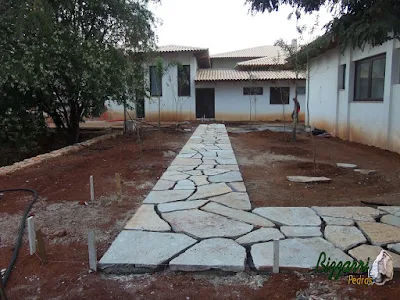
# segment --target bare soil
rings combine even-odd
[[[311,135],[307,133],[297,134],[297,142],[291,142],[291,133],[274,132],[268,131],[244,133],[233,133],[229,134],[252,204],[256,207],[269,206],[363,206],[363,201],[385,204],[400,205],[400,155],[373,147],[343,141],[339,139],[314,136],[316,165],[314,170],[313,155],[314,149]],[[285,176],[298,176],[325,176],[330,178],[333,182],[322,184],[305,184],[289,182]],[[377,170],[375,174],[363,175],[352,170],[337,167],[335,163],[352,163],[363,169]]]
[[[87,230],[91,228],[96,230],[98,258],[103,255],[116,236],[191,134],[164,129],[162,133],[155,131],[147,132],[141,146],[136,142],[136,137],[122,136],[99,143],[79,152],[44,162],[36,166],[0,178],[0,189],[19,187],[30,187],[38,190],[40,197],[32,211],[44,234],[49,263],[44,266],[38,257],[29,255],[26,238],[6,288],[8,299],[202,299],[366,299],[400,299],[400,279],[397,273],[394,280],[382,287],[348,285],[346,280],[328,281],[326,275],[315,275],[311,273],[285,272],[277,275],[245,273],[231,275],[212,273],[192,274],[172,273],[167,270],[154,274],[119,276],[88,272],[88,259],[86,239]],[[279,192],[286,193],[287,185],[276,186],[277,192],[263,186],[270,177],[280,178],[274,173],[282,167],[284,171],[289,163],[302,167],[296,173],[311,172],[307,156],[294,159],[281,153],[271,156],[268,152],[268,145],[263,138],[252,133],[231,136],[252,200],[261,205],[270,205],[267,201],[271,200],[276,204],[280,203]],[[20,193],[12,194],[6,193],[0,201],[0,269],[5,268],[11,256],[21,215],[31,196]],[[123,180],[123,200],[119,202],[115,195],[115,172],[120,172]],[[84,204],[89,198],[89,175],[94,175],[96,202]],[[320,171],[332,171],[331,167],[327,167],[324,161]],[[255,189],[260,189],[268,198],[259,196]],[[300,146],[301,142],[295,146],[307,152],[308,146]],[[385,169],[376,167],[379,177]],[[341,170],[340,177],[352,172]],[[282,142],[272,147],[286,147]],[[261,176],[256,175],[260,169]]]

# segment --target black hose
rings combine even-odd
[[[7,268],[2,281],[3,281],[3,285],[6,286],[8,279],[9,276],[13,268],[19,253],[20,248],[21,248],[25,225],[28,215],[33,205],[37,199],[38,198],[38,194],[36,190],[31,189],[27,188],[17,188],[15,189],[10,189],[0,190],[0,193],[9,192],[20,192],[20,191],[33,193],[33,199],[25,210],[21,221],[17,239],[14,249],[14,251],[10,262]]]

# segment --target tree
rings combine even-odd
[[[362,48],[368,43],[374,46],[380,45],[389,40],[394,39],[400,39],[400,2],[396,0],[302,0],[246,0],[246,3],[250,5],[250,10],[254,12],[277,11],[281,5],[289,5],[293,7],[294,13],[298,19],[305,13],[311,13],[320,9],[323,5],[327,6],[334,17],[333,20],[325,25],[326,30],[337,38],[338,42],[343,48],[347,46],[358,47]]]
[[[121,103],[132,98],[129,94],[129,74],[133,70],[127,51],[147,53],[154,45],[155,36],[152,27],[155,21],[153,15],[147,8],[148,0],[97,0],[93,1],[75,0],[5,0],[0,9],[1,24],[0,31],[2,38],[0,42],[0,63],[3,67],[0,76],[0,86],[2,90],[8,86],[33,99],[39,109],[51,117],[59,130],[65,132],[68,143],[76,143],[79,138],[79,124],[86,117],[101,112],[104,108],[104,101],[111,100]]]

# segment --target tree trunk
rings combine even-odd
[[[158,101],[158,129],[162,128],[161,127],[161,98],[159,98]]]
[[[70,121],[69,122],[67,130],[67,143],[71,145],[79,142],[79,138],[80,130],[79,126],[80,116],[80,112],[73,106],[75,105],[71,105]]]

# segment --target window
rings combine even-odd
[[[270,104],[289,104],[290,87],[271,87],[270,90]]]
[[[183,66],[178,66],[178,96],[190,96],[190,65],[181,65]]]
[[[338,88],[342,90],[346,89],[345,88],[346,75],[346,64],[344,64],[339,66],[339,81],[338,79],[339,86]]]
[[[244,87],[243,90],[243,95],[263,95],[263,87]]]
[[[304,87],[297,87],[297,95],[305,95],[306,91],[306,88]]]
[[[368,58],[368,59],[356,62],[355,87],[355,92],[354,101],[383,101],[385,73],[386,55]]]
[[[151,66],[150,69],[150,88],[151,96],[162,96],[162,78],[157,74],[155,66]]]

